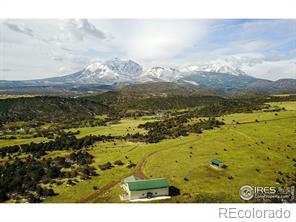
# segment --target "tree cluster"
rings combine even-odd
[[[96,136],[91,136],[93,135],[82,137],[84,138],[76,138],[73,134],[69,133],[56,138],[56,139],[48,142],[34,143],[17,145],[11,146],[7,146],[0,149],[0,158],[4,158],[4,157],[9,155],[10,154],[20,154],[24,153],[27,154],[31,154],[37,157],[40,157],[47,154],[47,152],[59,150],[78,150],[84,147],[92,146],[95,142],[100,141],[113,141],[116,137],[102,135]]]
[[[53,182],[60,179],[71,178],[81,175],[88,178],[92,176],[96,175],[95,169],[88,165],[93,162],[93,156],[86,152],[79,151],[71,153],[69,156],[44,159],[38,159],[31,157],[24,158],[22,159],[16,158],[13,163],[6,162],[5,164],[0,165],[0,203],[10,199],[18,200],[25,199],[29,202],[41,202],[45,197],[56,195],[56,193],[52,189],[42,185]],[[63,171],[63,169],[69,169],[74,170],[73,166],[81,166],[76,168],[76,170],[71,173]]]

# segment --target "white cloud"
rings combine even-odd
[[[102,31],[97,28],[96,27],[96,26],[91,23],[86,19],[82,19],[74,20],[76,19],[71,19],[61,28],[67,30],[74,36],[79,40],[83,40],[85,37],[85,35],[90,35],[96,38],[101,39],[106,39],[107,37],[107,35]]]
[[[110,59],[115,57],[132,59],[144,65],[159,65],[180,66],[208,63],[217,59],[226,61],[248,73],[258,77],[271,79],[293,77],[295,73],[295,64],[293,60],[295,56],[295,48],[289,48],[285,44],[295,41],[295,20],[268,20],[243,23],[221,20],[85,20],[40,20],[0,20],[0,79],[31,79],[62,75],[78,71],[92,61]]]
[[[252,66],[245,66],[244,65],[243,70],[253,76],[260,78],[266,79],[277,80],[281,78],[296,78],[296,59],[289,59],[291,60],[270,61],[262,61],[262,62]]]
[[[107,51],[104,41],[108,41],[107,34],[99,30],[97,27],[86,20],[25,20],[0,20],[0,51],[1,49],[0,58],[0,79],[12,79],[10,80],[44,78],[53,76],[64,75],[82,69],[92,57],[88,50]],[[68,28],[69,21],[77,27],[76,32],[73,34],[74,27]],[[78,40],[77,36],[80,32],[82,37]],[[64,67],[64,73],[61,72],[60,67]]]
[[[32,29],[28,28],[24,23],[20,22],[14,22],[11,20],[5,20],[3,24],[9,28],[10,29],[16,32],[18,32],[26,35],[33,36],[33,33]]]
[[[113,37],[113,44],[121,51],[125,53],[127,57],[142,61],[160,62],[160,60],[172,58],[177,55],[191,48],[207,35],[207,21],[191,20],[130,20],[118,21],[118,20],[114,22],[114,26],[109,27],[112,31]]]

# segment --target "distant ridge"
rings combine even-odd
[[[296,79],[281,79],[276,81],[272,81],[263,79],[259,79],[247,74],[238,68],[226,63],[219,62],[201,66],[190,66],[180,69],[175,68],[158,66],[147,68],[131,60],[115,59],[102,62],[94,62],[90,64],[83,69],[75,73],[59,77],[49,78],[36,80],[16,81],[0,81],[0,91],[12,91],[27,92],[34,91],[45,92],[82,91],[80,92],[115,90],[127,85],[144,83],[157,82],[161,83],[166,82],[174,83],[181,86],[193,86],[198,87],[200,92],[206,92],[211,90],[204,90],[207,88],[221,90],[228,92],[242,91],[251,92],[269,93],[292,92],[296,92]]]

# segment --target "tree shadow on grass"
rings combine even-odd
[[[172,196],[176,196],[180,195],[180,189],[174,186],[170,186],[169,189],[169,195]]]

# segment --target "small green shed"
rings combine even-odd
[[[220,160],[216,159],[212,159],[214,160],[211,160],[211,165],[219,167],[223,167],[224,165],[224,163]]]

